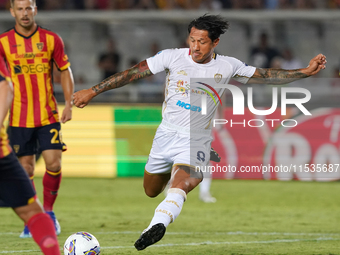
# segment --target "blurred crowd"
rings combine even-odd
[[[225,9],[268,9],[272,10],[279,9],[311,9],[320,8],[335,9],[340,8],[340,0],[57,0],[36,0],[38,8],[41,10],[59,10],[63,9],[90,10],[122,10],[145,9],[160,9],[165,10],[184,9],[188,10],[197,9],[218,10]],[[10,5],[10,0],[0,0],[0,9],[8,9]]]

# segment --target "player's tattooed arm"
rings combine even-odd
[[[100,83],[92,87],[92,90],[97,94],[101,93],[108,90],[118,88],[123,86],[129,83],[149,76],[153,75],[148,66],[146,60],[143,60],[143,61],[127,70],[117,73],[111,76],[104,80]]]
[[[265,69],[257,68],[253,76],[249,79],[248,83],[267,84],[284,84],[288,83],[317,74],[321,70],[325,69],[327,61],[326,60],[326,56],[322,54],[318,54],[318,55],[311,59],[308,66],[305,68],[293,70],[275,69]]]
[[[273,69],[271,68],[267,69],[257,68],[253,76],[249,79],[248,84],[278,84],[276,85],[289,83],[299,79],[305,78],[309,76],[301,71],[301,69],[291,70],[277,69]]]

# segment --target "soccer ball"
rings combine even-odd
[[[92,234],[85,232],[78,232],[69,236],[65,242],[63,250],[64,250],[64,255],[99,255],[100,253],[100,246],[98,240]]]

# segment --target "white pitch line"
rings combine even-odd
[[[235,232],[166,232],[166,235],[252,235],[256,236],[265,235],[276,235],[295,236],[293,235],[300,236],[340,236],[340,233],[288,233],[282,232],[284,233],[278,232],[249,232],[237,231]],[[115,232],[99,232],[95,233],[96,235],[105,234],[141,234],[141,232],[131,231],[121,231],[123,232],[117,231],[113,231]]]
[[[41,254],[41,250],[21,250],[19,251],[0,251],[0,254],[5,254],[16,253],[14,254],[21,253],[36,252],[40,252]]]
[[[172,235],[250,235],[259,236],[261,235],[272,236],[276,235],[293,236],[340,236],[340,233],[290,233],[270,232],[246,232],[239,231],[235,232],[170,232],[165,234]]]
[[[339,241],[340,239],[340,238],[325,238],[319,237],[321,238],[311,239],[276,239],[272,240],[256,241],[248,241],[232,242],[228,241],[224,242],[214,242],[210,241],[195,243],[191,243],[175,244],[171,243],[167,244],[158,244],[150,246],[149,248],[164,247],[185,246],[190,246],[211,245],[223,245],[230,244],[228,245],[239,244],[257,244],[278,243],[285,243],[300,242],[329,241]],[[17,253],[38,252],[40,251],[38,250],[22,250],[20,251],[0,251],[0,254]],[[131,249],[135,247],[133,246],[112,246],[110,247],[101,247],[103,250],[108,249]]]
[[[315,239],[277,239],[273,240],[257,241],[248,241],[232,242],[228,241],[224,242],[215,242],[209,241],[197,243],[193,243],[175,244],[169,243],[171,244],[163,244],[153,245],[148,248],[155,247],[163,247],[184,246],[189,246],[210,245],[215,245],[236,244],[256,244],[277,243],[281,243],[300,242],[321,241],[336,241],[340,240],[340,238],[317,238]],[[115,249],[130,248],[134,248],[134,246],[113,246],[111,247],[102,247],[102,249]]]
[[[251,235],[258,236],[265,235],[269,236],[273,235],[296,236],[340,236],[340,233],[296,233],[274,232],[249,232],[238,231],[234,232],[166,232],[166,235]],[[141,232],[139,231],[114,231],[110,232],[94,232],[95,235],[110,234],[114,234],[118,235],[125,234],[141,234]],[[18,235],[21,233],[17,232],[0,232],[0,235]],[[71,231],[70,234],[72,234]]]

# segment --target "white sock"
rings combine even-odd
[[[202,194],[210,193],[210,189],[212,180],[212,175],[210,171],[208,171],[203,173],[203,179],[201,183],[199,185],[199,193]]]
[[[147,229],[151,228],[154,225],[158,223],[163,223],[165,227],[166,227],[175,220],[180,213],[184,202],[186,199],[186,193],[182,190],[178,188],[170,188],[166,197],[158,206],[155,211],[155,213],[153,219],[152,219],[150,224]]]

